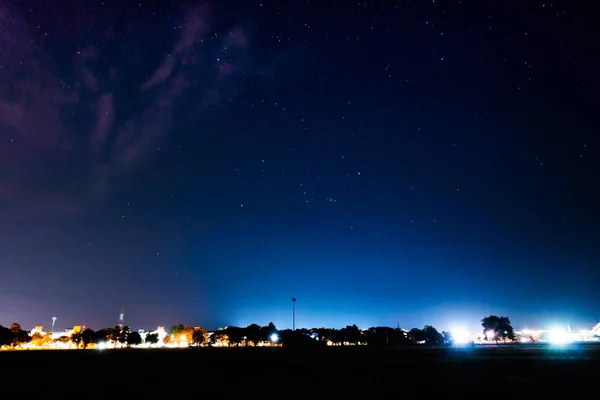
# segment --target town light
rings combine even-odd
[[[453,342],[453,344],[458,345],[463,345],[469,343],[470,339],[470,336],[466,330],[458,329],[450,332],[451,334],[451,338]]]
[[[270,337],[271,342],[276,343],[278,342],[279,338],[277,334],[275,333],[273,333]]]
[[[549,337],[549,342],[553,344],[563,344],[568,343],[570,338],[566,332],[559,330],[555,330],[550,332]]]

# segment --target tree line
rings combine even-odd
[[[441,332],[431,325],[426,325],[422,328],[414,328],[408,331],[397,328],[383,327],[373,327],[363,330],[352,324],[340,329],[330,328],[295,329],[278,330],[272,322],[265,326],[254,324],[244,327],[229,327],[215,331],[211,334],[204,329],[196,327],[187,327],[181,324],[173,326],[163,340],[163,344],[167,345],[173,342],[198,346],[215,346],[222,342],[234,347],[245,346],[257,346],[263,343],[277,344],[284,346],[311,346],[326,345],[343,346],[347,345],[388,346],[407,346],[421,344],[432,346],[452,345],[454,341],[451,332]],[[159,333],[147,333],[143,339],[139,332],[131,331],[128,326],[121,327],[117,326],[112,328],[105,328],[95,331],[89,328],[55,340],[60,342],[71,343],[76,347],[84,349],[93,344],[111,342],[124,347],[139,345],[143,343],[151,345],[159,343]],[[52,344],[53,340],[49,334],[43,335],[37,332],[31,335],[17,323],[13,323],[8,329],[0,325],[0,347],[5,346],[15,348],[30,342],[39,347]],[[491,315],[481,320],[484,339],[491,341],[515,341],[515,335],[509,318]]]

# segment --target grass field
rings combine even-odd
[[[362,348],[332,348],[309,350],[272,348],[154,349],[63,351],[17,351],[0,353],[2,391],[21,394],[44,394],[52,397],[73,394],[89,396],[105,395],[202,396],[210,398],[229,398],[233,396],[259,395],[265,398],[296,397],[300,395],[318,395],[322,394],[368,396],[383,393],[396,393],[404,397],[435,392],[489,395],[499,392],[526,395],[518,391],[527,386],[543,387],[543,392],[528,392],[527,396],[551,392],[555,388],[568,389],[573,394],[600,383],[600,346],[572,346],[564,348],[541,346],[510,345],[506,346],[485,346],[468,349],[409,348],[396,350]]]

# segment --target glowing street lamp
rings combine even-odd
[[[455,345],[464,345],[469,343],[470,341],[470,337],[469,333],[465,330],[459,329],[457,329],[450,332],[451,333],[451,337],[454,344]]]
[[[568,343],[570,338],[569,337],[566,332],[565,332],[561,330],[554,330],[550,332],[549,339],[550,343],[555,344],[563,344]]]
[[[295,343],[295,305],[296,299],[297,298],[293,297],[290,299],[292,300],[293,308],[293,332],[292,345],[296,344]]]
[[[296,298],[294,297],[290,300],[292,300],[293,306],[293,331],[295,331],[295,306]]]

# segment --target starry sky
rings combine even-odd
[[[297,327],[357,325],[419,327],[427,323],[446,330],[458,325],[479,330],[479,319],[490,314],[508,315],[517,328],[545,328],[554,323],[589,329],[600,315],[598,290],[600,251],[600,174],[598,106],[598,7],[565,1],[546,2],[414,1],[335,2],[258,0],[245,2],[7,2],[0,4],[0,324],[51,325],[51,316],[58,316],[57,328],[114,326],[123,307],[126,323],[136,329],[181,323],[207,327],[273,322],[280,328],[292,327],[292,297],[296,297]]]

